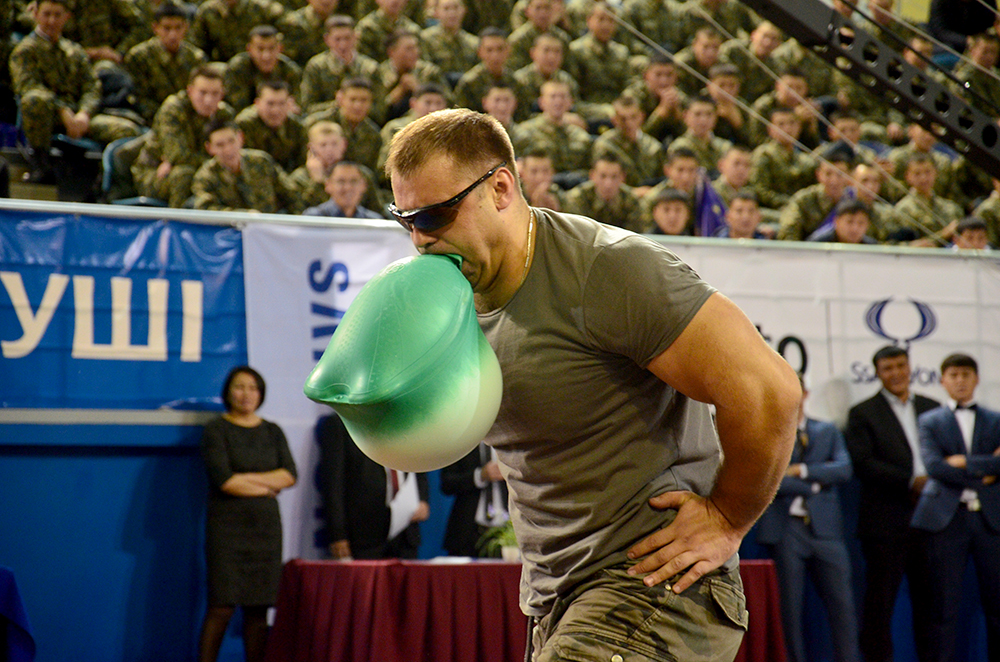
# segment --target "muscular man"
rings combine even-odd
[[[510,494],[510,512],[524,560],[521,608],[535,620],[528,658],[540,662],[561,659],[604,661],[637,653],[653,659],[672,655],[685,660],[732,660],[747,626],[736,552],[744,535],[769,502],[786,467],[794,434],[800,390],[793,370],[766,345],[744,314],[656,241],[585,218],[529,207],[521,193],[508,135],[494,118],[463,109],[435,112],[408,125],[394,138],[386,166],[396,203],[390,207],[421,254],[458,254],[464,259],[460,270],[472,286],[479,322],[499,358],[504,382],[500,413],[485,442],[495,448]]]

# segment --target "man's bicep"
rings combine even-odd
[[[717,292],[710,296],[672,344],[646,367],[665,382],[689,397],[718,406],[734,396],[739,397],[740,386],[747,380],[760,381],[772,374],[780,380],[780,371],[787,368],[782,359],[767,346],[757,330],[743,312],[727,298]]]

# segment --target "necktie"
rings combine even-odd
[[[973,403],[968,404],[956,404],[956,410],[964,410],[977,411],[977,404]]]

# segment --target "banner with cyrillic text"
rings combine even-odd
[[[163,221],[148,222],[97,217],[0,210],[0,407],[43,408],[155,409],[166,405],[195,408],[218,407],[220,384],[229,368],[245,361],[246,349],[241,240],[238,230]]]

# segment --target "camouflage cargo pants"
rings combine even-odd
[[[638,579],[626,574],[627,565],[621,564],[604,570],[563,598],[557,600],[551,612],[538,622],[532,633],[532,662],[731,662],[735,657],[747,627],[748,615],[738,567],[728,572],[721,570],[704,577],[679,596],[663,586],[647,587]]]
[[[63,129],[55,96],[47,90],[32,90],[21,97],[22,126],[28,143],[35,149],[45,149],[49,145],[53,133]],[[141,130],[137,124],[125,118],[103,114],[97,114],[91,118],[90,125],[86,137],[104,144],[123,137],[133,137],[139,135]]]

